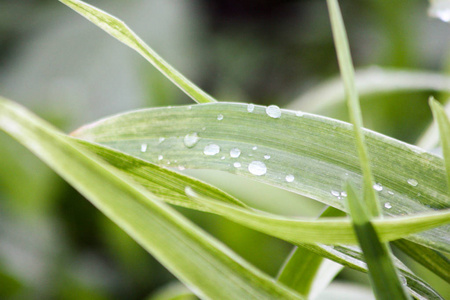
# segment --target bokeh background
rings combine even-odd
[[[325,1],[309,0],[184,0],[92,0],[88,2],[122,19],[154,49],[176,68],[201,87],[221,101],[236,101],[289,106],[304,93],[325,81],[339,75]],[[26,150],[4,134],[0,133],[0,299],[142,299],[151,296],[166,285],[177,281],[163,267],[74,190]],[[187,104],[192,101],[136,53],[118,42],[56,0],[0,0],[0,94],[23,104],[64,131],[69,132],[86,123],[108,115],[138,108]],[[386,67],[447,73],[450,68],[450,25],[427,16],[428,2],[423,0],[363,1],[342,0],[341,4],[356,68],[363,68],[374,65]],[[365,126],[412,144],[431,121],[431,114],[426,103],[429,96],[446,97],[431,91],[376,94],[362,98]],[[268,237],[213,216],[182,210],[189,217],[265,272],[274,276],[292,247],[288,244]],[[223,173],[190,171],[195,175],[221,187],[248,203],[266,210],[284,214],[314,216],[322,209],[321,205],[295,195]],[[367,296],[368,284],[366,275],[346,270],[339,275],[338,282],[362,285],[357,300]],[[444,294],[450,294],[449,287],[419,267],[411,265]],[[337,104],[318,113],[345,120],[347,116],[343,105]]]

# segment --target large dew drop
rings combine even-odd
[[[280,118],[281,116],[281,111],[279,107],[275,105],[271,105],[267,107],[266,110],[267,115],[273,118]]]
[[[220,147],[218,145],[214,144],[210,144],[206,146],[205,146],[204,150],[204,154],[210,156],[218,154],[220,151]]]
[[[184,145],[189,148],[191,148],[195,146],[199,140],[200,139],[197,133],[195,132],[187,134],[184,138]]]
[[[430,7],[428,11],[429,15],[436,18],[440,19],[442,21],[446,22],[450,22],[450,4],[448,1],[442,0],[433,0],[435,1],[431,1]]]
[[[232,148],[230,151],[230,156],[233,158],[237,158],[239,157],[241,153],[240,149],[236,148]]]
[[[254,161],[249,164],[248,169],[249,172],[254,175],[259,176],[266,174],[267,170],[267,168],[265,164],[263,162],[259,161]]]
[[[379,183],[377,183],[373,185],[373,189],[377,191],[381,191],[383,190],[383,186]]]

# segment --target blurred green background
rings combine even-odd
[[[88,2],[122,19],[154,49],[176,68],[219,100],[272,104],[286,107],[304,92],[337,75],[338,71],[325,1],[235,0],[148,0],[142,1],[92,0]],[[31,154],[4,134],[0,134],[0,299],[143,299],[175,279],[164,268],[75,191]],[[0,0],[0,94],[23,104],[64,131],[69,132],[86,123],[111,114],[144,107],[187,104],[192,102],[136,53],[124,46],[66,7],[55,0]],[[428,1],[380,1],[376,0],[354,1],[341,2],[356,68],[374,65],[392,68],[417,69],[446,73],[450,68],[450,26],[427,16]],[[428,96],[444,97],[429,91],[374,95],[362,98],[365,126],[408,142],[414,142],[432,119],[427,104]],[[288,244],[265,236],[214,216],[181,210],[185,214],[265,272],[274,276],[292,247]],[[253,206],[282,214],[316,216],[323,206],[292,194],[218,172],[190,171],[189,173],[214,183]],[[367,287],[367,277],[345,270],[338,278],[343,282],[357,282]],[[336,105],[319,113],[346,120],[344,105]],[[443,293],[450,292],[449,287],[427,273],[422,273]],[[366,295],[367,288],[360,293]]]

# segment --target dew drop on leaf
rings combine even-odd
[[[259,161],[254,161],[249,164],[248,169],[251,174],[259,176],[266,174],[267,170],[267,168],[265,164],[263,162]]]
[[[414,186],[414,187],[418,185],[418,181],[414,179],[408,179],[407,181],[409,185]]]
[[[160,162],[163,158],[163,155],[158,155],[158,159]]]
[[[377,183],[373,185],[374,190],[378,191],[382,191],[383,190],[383,186],[379,183]]]
[[[237,162],[233,163],[233,165],[236,169],[237,168],[241,167],[241,163]]]
[[[197,133],[195,132],[187,134],[184,138],[184,145],[189,148],[191,148],[195,146],[199,140],[200,139]]]
[[[147,151],[147,144],[141,144],[141,146],[140,151],[144,153],[145,152]]]
[[[268,160],[269,158],[270,160],[271,156],[267,154],[265,156],[264,154],[264,159]]]
[[[257,146],[253,146],[255,147],[252,147],[252,150],[257,150]]]
[[[233,158],[237,158],[239,157],[241,153],[240,149],[236,148],[232,148],[230,151],[230,156]]]
[[[224,118],[222,114],[220,114],[217,116],[217,120],[220,120],[218,121],[223,120],[223,118]]]
[[[290,174],[289,174],[287,176],[286,174],[285,180],[290,183],[291,182],[293,182],[295,178],[294,175]]]
[[[331,196],[332,195],[336,197],[339,197],[340,196],[340,192],[339,191],[331,190],[330,194],[331,192]]]
[[[392,208],[392,205],[388,202],[387,201],[384,205],[385,208],[388,209]]]
[[[158,141],[160,145],[165,139],[164,137],[160,137]]]
[[[210,144],[206,146],[205,147],[203,153],[206,155],[210,156],[218,154],[220,151],[220,147],[216,144]]]
[[[280,118],[281,116],[281,111],[279,107],[275,105],[271,105],[267,107],[266,110],[267,115],[273,118]]]
[[[255,108],[254,104],[248,104],[247,109],[248,112],[253,112],[254,110],[254,106]]]

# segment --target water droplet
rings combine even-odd
[[[394,195],[394,192],[390,191],[388,191],[389,196],[390,195]]]
[[[178,165],[178,169],[181,171],[185,170],[185,167],[180,165],[179,167]]]
[[[163,155],[158,155],[158,159],[160,162],[163,158]]]
[[[147,151],[147,144],[141,144],[141,146],[140,151],[144,153],[145,152]]]
[[[377,183],[373,185],[374,190],[378,191],[382,191],[383,190],[383,186],[379,183]]]
[[[403,286],[406,286],[407,285],[407,281],[406,277],[402,276],[399,276],[401,282]]]
[[[236,169],[237,168],[241,167],[241,163],[237,162],[233,163],[233,165]]]
[[[407,180],[408,184],[410,184],[411,186],[415,186],[414,187],[418,185],[418,181],[414,179],[409,179]]]
[[[169,161],[167,161],[167,165],[170,165],[172,163]]]
[[[347,197],[347,192],[343,191],[339,194],[343,197]]]
[[[254,104],[248,104],[247,109],[248,112],[253,112],[254,110],[254,106],[255,108]]]
[[[218,121],[223,120],[223,118],[224,118],[222,114],[220,114],[217,116],[217,120],[220,120]]]
[[[281,116],[281,111],[279,107],[275,105],[271,105],[267,107],[266,110],[267,115],[273,118],[280,118]]]
[[[305,114],[301,111],[298,111],[294,114],[296,114],[296,116],[300,117],[304,115]]]
[[[191,148],[195,146],[199,140],[200,139],[197,133],[195,132],[187,134],[184,138],[184,145],[189,148]]]
[[[206,127],[202,127],[202,131],[205,131],[206,129]]]
[[[387,201],[384,205],[385,208],[388,209],[392,208],[392,205],[388,202]]]
[[[332,195],[336,197],[339,197],[340,196],[340,192],[339,191],[331,190],[330,194],[331,192],[331,196]]]
[[[165,139],[164,137],[160,137],[158,141],[160,145]]]
[[[230,156],[233,158],[238,158],[240,156],[241,152],[241,150],[237,148],[232,148],[230,151]]]
[[[251,174],[259,176],[266,174],[267,170],[267,168],[265,164],[263,162],[259,161],[254,161],[249,164],[248,169]]]
[[[252,147],[252,150],[257,150],[257,146],[253,146],[255,147]]]
[[[268,160],[269,158],[270,160],[271,156],[267,154],[265,156],[264,154],[264,159]]]
[[[210,156],[218,154],[220,151],[220,147],[218,145],[214,144],[210,144],[206,146],[205,147],[203,153]]]
[[[221,160],[224,160],[225,158],[225,156],[223,156],[222,155]]]
[[[190,110],[192,109],[192,106],[188,106],[187,109]]]
[[[294,175],[290,174],[288,174],[287,176],[286,174],[285,180],[288,182],[293,182],[295,178]]]

